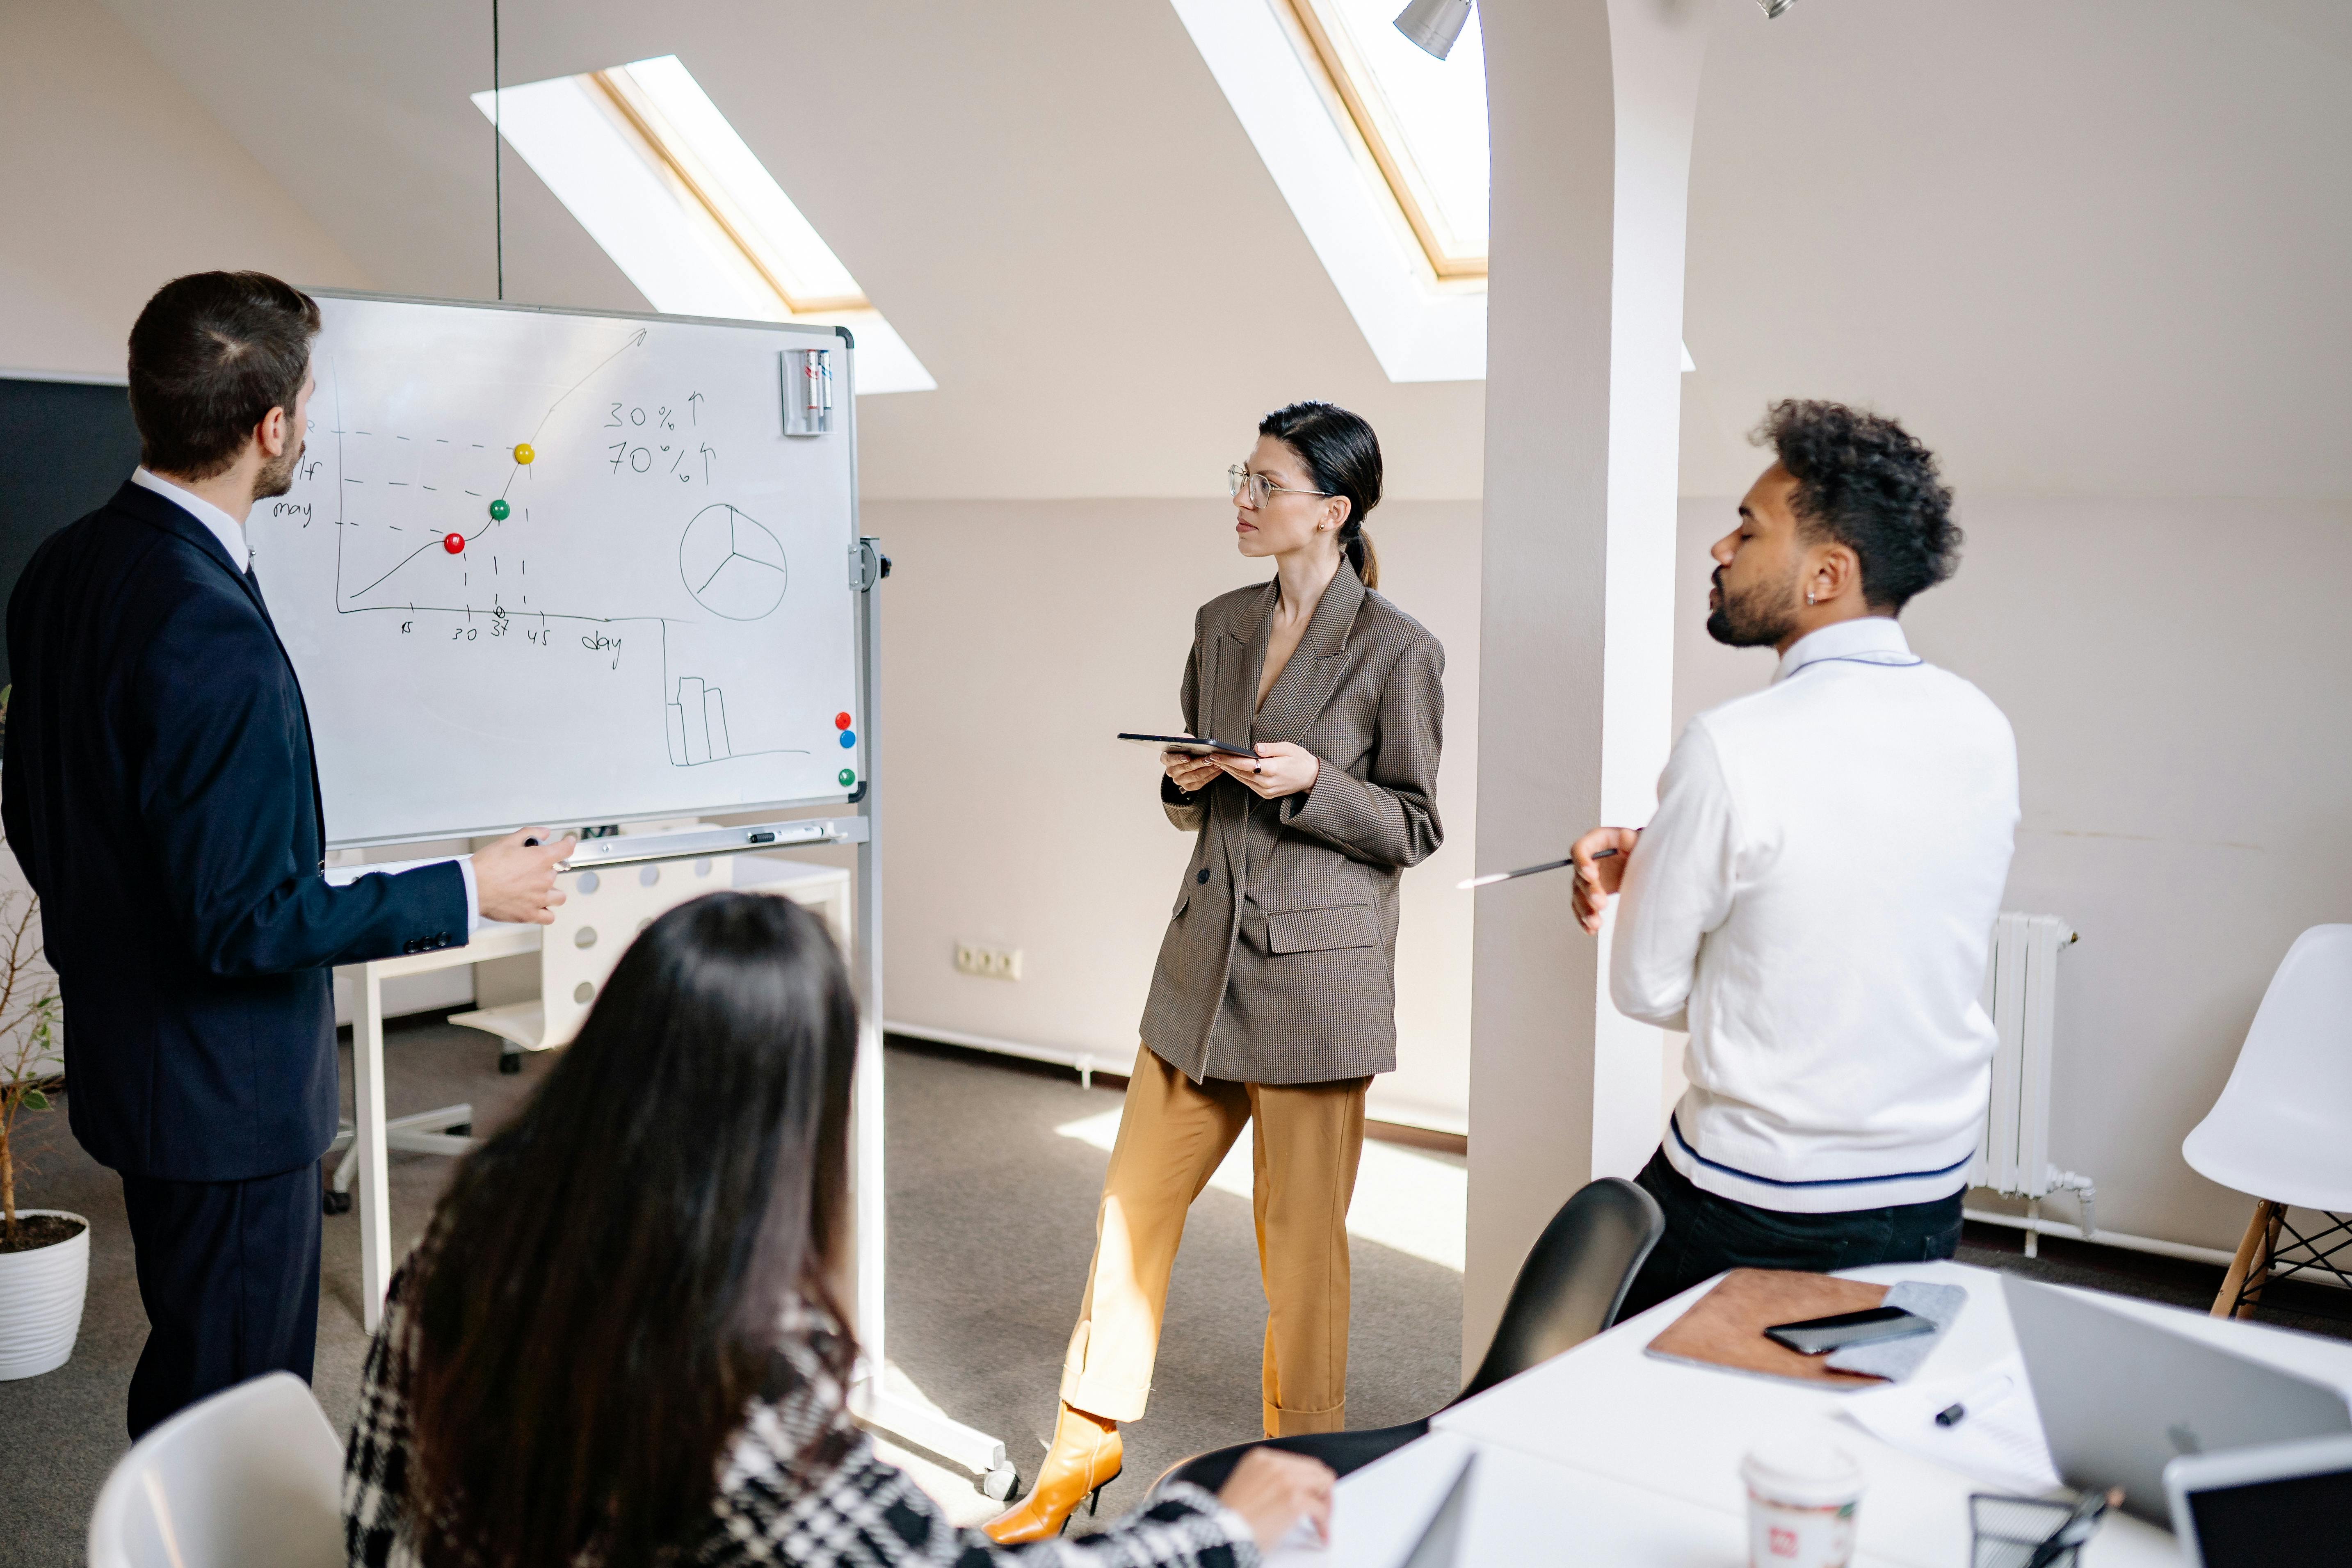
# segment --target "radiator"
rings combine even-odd
[[[2029,1221],[2039,1221],[2040,1201],[2053,1191],[2072,1191],[2082,1204],[2084,1235],[2095,1232],[2095,1184],[2089,1178],[2054,1166],[2048,1158],[2059,955],[2077,937],[2067,921],[2057,916],[2002,912],[1996,922],[1981,1002],[1996,1027],[1999,1042],[1993,1063],[1989,1107],[1969,1184],[2029,1200]],[[2026,1233],[2029,1256],[2037,1249],[2037,1232],[2029,1226]]]

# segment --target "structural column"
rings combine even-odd
[[[1481,0],[1491,124],[1492,200],[1478,809],[1481,870],[1554,858],[1586,826],[1646,822],[1670,742],[1674,594],[1674,565],[1686,191],[1692,125],[1711,5],[1705,0]],[[1664,1037],[1617,1016],[1605,996],[1606,950],[1575,929],[1565,875],[1502,885],[1479,894],[1474,949],[1469,1210],[1464,1321],[1465,1365],[1483,1353],[1526,1249],[1565,1198],[1595,1174],[1631,1174],[1655,1145],[1661,1126]]]

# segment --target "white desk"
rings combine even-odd
[[[1836,1414],[1849,1395],[1649,1358],[1648,1342],[1713,1285],[1711,1280],[1434,1419],[1432,1436],[1340,1482],[1332,1552],[1276,1553],[1285,1568],[1396,1568],[1409,1544],[1343,1523],[1351,1511],[1370,1523],[1397,1511],[1417,1476],[1444,1463],[1443,1444],[1470,1444],[1480,1456],[1470,1494],[1470,1533],[1458,1562],[1685,1564],[1739,1568],[1746,1563],[1741,1458],[1761,1439],[1800,1430],[1818,1434],[1855,1456],[1868,1481],[1859,1515],[1857,1563],[1873,1568],[1966,1568],[1969,1556],[1969,1494],[2004,1490],[1889,1447]],[[1910,1278],[1961,1285],[1970,1301],[1916,1377],[1960,1376],[2016,1351],[1998,1273],[1947,1262],[1853,1269],[1850,1277],[1884,1282]],[[2111,1297],[2117,1309],[2302,1373],[2352,1387],[2352,1345]],[[2169,1533],[2129,1517],[2113,1513],[2081,1559],[2084,1568],[2177,1568],[2179,1558]]]

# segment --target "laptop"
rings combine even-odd
[[[2352,1514],[2352,1437],[2327,1437],[2175,1458],[2165,1468],[2173,1527],[2187,1568],[2341,1568],[2348,1552],[2343,1531]]]
[[[2121,1485],[2126,1510],[2162,1526],[2169,1522],[2164,1469],[2176,1458],[2301,1439],[2352,1434],[2352,1412],[2340,1390],[2224,1350],[2101,1303],[2095,1296],[2004,1276],[2003,1290],[2053,1463],[2069,1486],[2086,1490]]]

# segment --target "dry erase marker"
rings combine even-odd
[[[1574,857],[1564,859],[1474,878],[1456,884],[1459,891],[1569,867],[1574,864]],[[1621,852],[1613,847],[1597,852],[1591,858],[1595,861],[1617,856]]]

